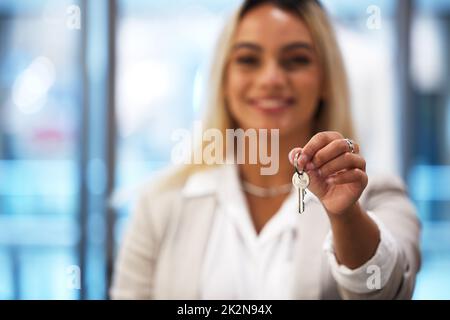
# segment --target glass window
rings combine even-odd
[[[408,182],[412,196],[418,208],[422,222],[422,248],[423,260],[422,269],[418,276],[415,298],[420,299],[450,299],[450,275],[448,271],[450,266],[450,191],[448,184],[450,177],[450,89],[449,84],[450,74],[449,53],[448,49],[450,45],[450,2],[437,0],[430,1],[416,0],[414,4],[415,8],[412,24],[411,35],[411,63],[410,67],[411,79],[411,120],[409,129],[411,144],[412,156],[409,162]]]
[[[79,67],[80,51],[80,33],[70,27],[70,6],[77,5],[77,1],[16,1],[2,0],[0,7],[0,118],[0,299],[72,299],[78,297],[78,291],[66,286],[67,268],[78,263],[77,245],[79,236],[78,219],[78,157],[80,149],[79,133],[80,129],[81,71]]]

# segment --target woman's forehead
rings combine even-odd
[[[301,18],[293,13],[288,12],[270,4],[264,4],[248,12],[238,24],[234,40],[234,42],[253,42],[263,46],[266,45],[286,45],[293,42],[303,42],[312,44],[311,36],[308,28]]]

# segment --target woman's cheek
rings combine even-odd
[[[235,107],[239,106],[243,107],[245,103],[246,98],[249,85],[249,80],[242,76],[238,75],[237,75],[232,79],[229,95],[233,98],[233,102],[236,106]]]
[[[306,75],[297,78],[294,82],[295,91],[297,96],[303,101],[320,100],[320,87],[321,89],[320,81],[316,75]]]

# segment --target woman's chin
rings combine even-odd
[[[270,131],[271,130],[279,130],[279,134],[282,135],[288,134],[298,130],[299,123],[294,119],[298,119],[298,115],[291,112],[286,112],[286,113],[274,115],[257,113],[246,113],[245,115],[241,115],[241,121],[236,121],[241,124],[240,128],[247,129],[254,129],[258,130],[263,129]]]
[[[271,130],[278,130],[280,135],[285,135],[290,133],[291,132],[295,131],[295,125],[291,124],[287,121],[257,121],[259,122],[249,123],[246,127],[246,128],[251,129],[261,130],[263,129],[267,130],[269,135]]]

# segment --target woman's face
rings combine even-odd
[[[280,129],[280,135],[304,132],[311,129],[313,119],[318,103],[322,96],[321,79],[321,70],[310,33],[304,22],[297,16],[274,6],[270,4],[265,4],[255,8],[247,13],[238,25],[232,47],[230,58],[226,67],[225,94],[229,111],[233,119],[244,129],[252,128],[259,129]]]

